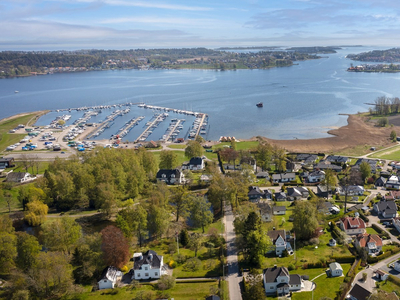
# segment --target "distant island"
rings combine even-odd
[[[0,78],[4,78],[68,72],[78,72],[115,69],[139,69],[143,70],[156,69],[205,69],[218,70],[255,69],[264,69],[278,67],[292,66],[294,62],[321,58],[305,49],[301,51],[262,51],[254,53],[238,53],[223,51],[219,51],[203,48],[184,48],[182,49],[147,49],[113,50],[88,50],[66,51],[6,51],[0,52]],[[308,47],[311,51],[314,47]]]
[[[395,73],[400,72],[400,65],[398,64],[378,64],[374,65],[370,64],[364,64],[362,65],[356,66],[350,65],[352,66],[347,69],[347,71],[352,72],[357,72],[384,73]]]
[[[251,47],[222,47],[214,49],[216,50],[253,50],[276,49],[280,49],[283,47],[277,46],[253,46]]]
[[[400,62],[400,48],[391,48],[393,49],[383,50],[375,50],[367,52],[365,52],[357,54],[351,54],[347,55],[347,58],[353,60],[357,61],[370,62],[380,62],[391,63]]]
[[[339,47],[335,47],[327,46],[321,47],[315,46],[313,47],[295,47],[287,48],[286,50],[290,51],[294,51],[302,53],[311,53],[326,54],[337,53],[336,50],[342,49]]]

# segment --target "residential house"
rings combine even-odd
[[[263,272],[263,281],[266,294],[283,295],[287,294],[293,291],[300,291],[304,286],[303,282],[299,274],[294,274],[290,275],[288,269],[285,267],[281,267],[273,266],[275,267],[264,269]]]
[[[340,213],[340,209],[335,205],[328,201],[324,201],[318,209],[319,212],[327,214],[336,214]]]
[[[328,155],[325,160],[331,163],[342,164],[340,165],[346,164],[349,160],[349,158],[348,157],[333,155]]]
[[[334,263],[329,264],[329,269],[328,273],[331,277],[335,277],[342,276],[343,274],[343,270],[340,264],[336,262],[332,262]]]
[[[206,183],[210,183],[211,179],[212,179],[212,175],[202,174],[200,177],[200,181]]]
[[[13,157],[5,157],[7,158],[1,157],[0,160],[0,169],[4,169],[13,167],[15,166],[15,162]]]
[[[289,241],[288,242],[288,237],[285,230],[274,230],[276,229],[269,231],[267,233],[275,247],[275,252],[277,256],[281,256],[286,249],[288,253],[290,255],[294,254],[293,253],[293,251]]]
[[[363,287],[356,283],[351,290],[348,295],[349,299],[352,300],[366,300],[370,297],[372,293]]]
[[[22,183],[31,181],[36,179],[36,177],[35,176],[31,176],[31,174],[26,172],[11,172],[7,174],[6,181],[9,182]]]
[[[314,166],[315,171],[316,170],[318,169],[324,171],[328,169],[330,169],[336,172],[340,172],[342,171],[342,167],[334,164],[329,163],[325,161],[326,162],[321,162]]]
[[[400,189],[400,183],[399,176],[395,175],[393,175],[389,177],[389,178],[386,182],[385,187],[389,189],[393,189],[398,190]]]
[[[371,234],[366,233],[362,234],[358,234],[354,242],[355,247],[358,249],[364,248],[368,250],[368,255],[378,255],[382,250],[382,245],[383,245],[382,240],[378,235],[374,234]]]
[[[285,215],[286,213],[286,206],[273,206],[272,209],[274,215]]]
[[[308,198],[309,194],[309,192],[307,188],[303,187],[295,187],[291,188],[287,188],[286,193],[288,201],[289,200],[299,200],[303,198]]]
[[[308,177],[308,181],[309,183],[313,183],[320,182],[325,179],[325,172],[320,170],[316,170],[316,171],[311,172]]]
[[[365,212],[369,211],[369,207],[367,206],[363,206],[365,205],[361,203],[356,205],[355,205],[348,208],[347,207],[347,212],[359,212],[357,211],[362,210],[365,214]]]
[[[366,231],[366,227],[365,223],[361,218],[357,217],[345,217],[340,220],[340,227],[346,234],[351,235],[364,234]]]
[[[280,173],[278,174],[273,174],[272,177],[272,182],[275,183],[283,183],[287,182],[294,181],[296,180],[296,176],[295,173]]]
[[[262,192],[258,186],[252,186],[250,187],[249,188],[248,197],[250,202],[256,203],[260,201],[261,199],[265,198],[265,195],[263,191]]]
[[[179,169],[175,169],[171,170],[172,169],[160,169],[157,173],[156,178],[158,179],[157,180],[166,182],[168,184],[182,184],[184,181],[184,174]]]
[[[191,158],[188,165],[188,169],[193,170],[200,170],[204,169],[205,166],[203,158],[199,157],[195,157]]]
[[[268,222],[272,221],[272,209],[270,205],[267,202],[263,201],[265,202],[261,202],[257,203],[257,207],[258,207],[260,213],[261,219],[264,222]]]
[[[371,173],[375,174],[376,173],[377,165],[377,160],[361,158],[357,160],[354,167],[358,169],[361,164],[361,163],[365,162],[369,164],[371,168]]]
[[[376,213],[384,218],[393,218],[397,216],[397,206],[395,202],[394,201],[390,201],[382,200],[377,203],[374,204],[373,208]]]
[[[143,254],[141,253],[135,253],[133,257],[134,261],[133,274],[132,279],[138,280],[145,279],[156,279],[167,273],[163,266],[163,256],[158,255],[154,250],[149,250]]]
[[[302,161],[304,165],[311,165],[315,163],[318,159],[318,155],[314,154],[299,154],[296,156],[296,160],[298,161]]]
[[[400,260],[398,260],[394,263],[393,268],[398,272],[400,272]]]
[[[337,193],[342,196],[345,196],[347,190],[347,195],[350,196],[361,196],[364,194],[365,190],[363,186],[355,185],[349,185],[351,186],[347,186],[344,188],[340,186],[336,188],[336,193]]]
[[[287,200],[287,196],[286,193],[282,192],[278,192],[274,194],[275,201],[285,201]]]
[[[394,217],[396,218],[392,218],[392,224],[400,234],[400,218],[398,217]]]
[[[377,187],[381,187],[385,186],[385,185],[387,181],[387,179],[381,176],[381,177],[378,178],[375,182],[375,186]]]
[[[330,194],[331,194],[331,190],[328,189],[326,185],[317,185],[317,191],[316,195],[322,198],[324,198],[328,199]]]
[[[256,174],[256,178],[260,179],[262,178],[268,181],[270,180],[270,176],[268,171],[261,171],[263,172],[259,172]]]
[[[289,172],[296,172],[300,170],[301,168],[301,164],[291,161],[287,161],[286,164],[286,171]]]
[[[389,274],[385,272],[380,269],[378,269],[375,273],[376,278],[380,281],[384,281],[388,279],[389,275]]]
[[[240,165],[246,164],[246,165],[250,166],[250,167],[253,171],[254,172],[258,171],[257,170],[256,161],[254,158],[250,157],[243,157],[240,161]]]
[[[400,199],[400,191],[394,190],[390,191],[389,190],[388,194],[383,196],[383,200],[391,201]]]
[[[102,273],[101,278],[98,282],[98,288],[99,290],[104,289],[113,289],[116,283],[122,276],[122,272],[121,272],[116,268],[112,266],[109,266],[104,269]]]

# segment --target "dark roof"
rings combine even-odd
[[[194,157],[190,159],[189,164],[190,165],[201,165],[203,160],[201,157]]]
[[[275,198],[278,199],[286,199],[286,194],[283,192],[277,192],[279,193],[275,193]]]
[[[337,165],[333,164],[322,163],[322,162],[314,166],[314,169],[318,169],[322,170],[331,169],[335,171],[341,171],[342,169],[343,168]]]
[[[261,202],[257,203],[257,205],[259,209],[261,214],[270,213],[271,213],[271,207],[268,203],[264,202]]]
[[[296,188],[287,188],[286,192],[287,196],[291,197],[300,196],[301,198],[302,194],[301,191],[300,191]]]
[[[391,213],[388,211],[394,211],[394,214],[397,210],[397,207],[395,202],[393,201],[382,201],[382,200],[375,204],[377,207],[379,212],[383,212],[384,211],[388,213]]]
[[[212,296],[208,296],[205,300],[220,300],[220,297],[216,295],[210,295]]]
[[[271,242],[272,241],[274,245],[276,241],[279,236],[282,236],[285,241],[286,241],[286,231],[284,230],[270,230],[272,231],[268,231],[267,235],[271,238]]]
[[[157,253],[156,252],[152,250],[149,250],[142,255],[143,256],[135,257],[134,260],[134,270],[137,270],[141,268],[143,264],[149,264],[151,267],[152,268],[156,269],[161,267],[161,262],[162,256],[157,255]]]
[[[113,281],[117,280],[116,279],[117,274],[118,270],[116,267],[110,266],[108,267],[106,267],[103,271],[100,280],[104,280],[107,279]]]
[[[273,206],[273,211],[286,211],[286,206]]]
[[[257,186],[251,186],[250,188],[249,186],[249,191],[248,195],[250,196],[251,195],[259,195],[261,196],[265,194],[260,190],[261,189]]]
[[[175,175],[176,179],[178,177],[180,177],[180,170],[178,169],[160,169],[157,173],[156,177],[158,178],[162,178],[162,175],[165,174],[168,179],[169,177],[170,179],[171,175]]]
[[[382,178],[384,177],[380,177],[375,181],[375,185],[380,184],[385,184],[387,180],[388,179]]]
[[[346,163],[348,159],[348,157],[338,156],[334,155],[330,155],[325,159],[330,162],[341,163]]]
[[[296,274],[292,274],[290,275],[290,279],[289,281],[290,285],[297,284],[301,284],[301,279],[300,275]]]
[[[371,292],[370,292],[358,284],[355,284],[353,288],[352,289],[349,294],[353,297],[357,299],[358,300],[364,300],[368,299],[368,298],[371,294]]]
[[[279,276],[289,276],[289,272],[287,268],[285,267],[279,267],[273,266],[275,267],[271,268],[264,269],[263,274],[264,274],[265,282],[268,283],[276,282],[276,278]]]
[[[7,181],[18,182],[25,177],[26,174],[30,174],[29,173],[21,172],[12,172],[7,175]]]
[[[14,160],[14,158],[12,157],[6,157],[8,158],[1,157],[0,159],[0,163],[10,162]]]

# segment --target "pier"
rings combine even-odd
[[[167,133],[163,136],[161,140],[166,142],[169,141],[174,134],[181,125],[182,124],[186,121],[185,120],[179,119],[174,123],[176,124],[171,124],[167,131]]]
[[[87,136],[87,139],[98,136],[106,129],[110,127],[114,124],[113,122],[117,117],[121,115],[121,111],[119,110],[114,111],[111,115],[107,117],[105,121],[101,123],[101,125],[93,132]]]
[[[142,133],[135,141],[135,143],[140,141],[141,142],[146,140],[148,136],[152,133],[151,129],[156,128],[167,116],[168,115],[163,113],[156,115],[156,116],[154,120],[147,123],[146,124],[147,127]]]
[[[206,126],[205,121],[206,118],[208,117],[207,114],[200,113],[196,115],[196,118],[193,124],[192,128],[189,132],[189,137],[190,139],[194,139],[200,134],[202,130],[206,130],[202,128],[204,127],[202,126]]]
[[[142,116],[139,116],[141,117],[131,119],[129,122],[127,122],[125,127],[121,128],[119,132],[116,135],[120,137],[120,138],[124,137],[127,133],[141,121],[146,117]]]

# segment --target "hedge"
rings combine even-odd
[[[384,231],[381,227],[374,223],[373,223],[371,227],[376,231],[379,233],[383,233],[381,232]]]
[[[400,286],[400,279],[398,277],[391,275],[388,276],[388,281],[389,281],[393,283],[398,286]]]
[[[326,261],[318,261],[320,262],[311,263],[307,263],[303,264],[302,268],[305,269],[323,268],[325,268],[327,267],[327,265]]]
[[[369,222],[369,218],[366,216],[359,210],[359,215],[362,220],[367,223]]]
[[[355,257],[353,256],[332,256],[331,259],[339,263],[354,263],[355,259]]]

